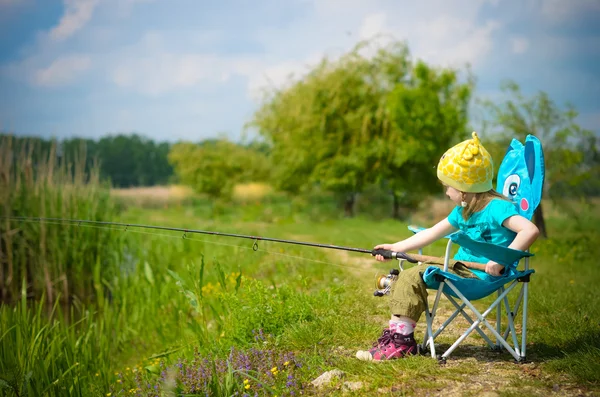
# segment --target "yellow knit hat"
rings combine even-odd
[[[441,158],[438,164],[437,171],[438,178],[445,184],[463,192],[474,193],[485,192],[492,189],[493,177],[493,161],[490,155],[487,151],[481,144],[477,132],[472,132],[472,139],[466,140],[447,150]]]

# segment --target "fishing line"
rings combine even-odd
[[[319,263],[356,271],[370,272],[374,269],[367,269],[360,267],[351,266],[289,254],[258,248],[257,241],[270,242],[286,242],[294,244],[323,247],[324,248],[345,249],[356,252],[372,252],[348,247],[300,242],[288,240],[275,239],[260,237],[237,235],[215,232],[206,232],[219,236],[232,236],[244,238],[256,238],[252,247],[205,240],[193,238],[186,235],[188,233],[194,233],[205,232],[191,229],[174,228],[158,226],[140,225],[123,223],[65,219],[61,218],[42,218],[12,217],[2,217],[6,219],[18,220],[24,222],[64,226],[67,221],[69,226],[85,227],[108,230],[114,230],[156,236],[188,240],[210,244],[239,248],[247,250],[251,249],[255,252],[260,252],[283,257]],[[148,232],[140,230],[135,230],[135,227],[155,228],[180,232],[184,232],[182,236],[177,236],[170,234],[155,232]],[[124,229],[117,228],[116,226],[124,226]]]
[[[126,230],[131,227],[138,228],[162,230],[183,232],[185,237],[186,233],[197,234],[205,234],[238,238],[251,239],[255,241],[252,247],[257,247],[258,241],[266,241],[316,247],[340,250],[354,252],[374,254],[373,250],[364,249],[326,244],[311,243],[302,241],[286,240],[267,237],[248,235],[202,230],[151,225],[147,225],[104,221],[99,221],[58,218],[28,217],[2,217],[7,219],[22,220],[57,221],[80,225],[84,224],[105,225],[123,226]],[[397,253],[404,255],[404,253]]]

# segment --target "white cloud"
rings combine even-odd
[[[515,37],[511,39],[512,51],[512,52],[516,54],[520,54],[524,53],[528,50],[529,46],[529,42],[526,38],[520,37]]]
[[[36,71],[33,78],[33,83],[37,85],[50,87],[64,85],[70,83],[79,75],[91,67],[91,60],[89,56],[85,55],[70,55],[59,58],[53,62],[47,67]]]
[[[416,45],[410,47],[416,57],[421,58],[428,62],[443,66],[461,66],[467,63],[477,65],[484,62],[485,58],[491,51],[493,47],[493,33],[501,26],[495,21],[488,21],[482,25],[476,25],[473,21],[465,20],[459,17],[449,16],[440,16],[426,25],[415,27],[414,41]]]
[[[279,28],[255,28],[248,37],[262,47],[262,53],[222,55],[215,51],[190,51],[189,48],[208,48],[223,39],[219,32],[199,29],[165,30],[147,31],[138,42],[114,47],[108,54],[93,54],[95,69],[102,69],[107,79],[118,87],[154,97],[174,91],[226,83],[236,75],[247,79],[246,96],[255,100],[262,87],[278,88],[287,82],[290,75],[300,78],[325,56],[335,59],[347,51],[359,40],[381,36],[384,44],[390,37],[407,41],[413,55],[426,61],[445,66],[461,66],[467,63],[478,64],[493,47],[492,34],[500,27],[496,21],[479,21],[478,9],[486,0],[432,0],[431,4],[404,3],[400,4],[393,0],[300,0],[312,7],[303,17],[295,18],[287,26]],[[88,23],[97,5],[115,13],[139,3],[156,2],[152,0],[123,0],[118,2],[93,0],[64,0],[66,9],[61,21],[49,34],[54,40],[67,38]],[[33,80],[36,84],[57,86],[71,82],[70,73],[83,71],[91,66],[90,59],[67,56],[58,59],[48,67],[40,68],[40,62],[48,62],[61,56],[60,50],[50,51],[46,45],[44,58],[35,53],[31,60],[26,60],[34,74]],[[103,29],[101,24],[93,29]]]
[[[250,91],[256,91],[260,86],[260,82],[271,81],[282,82],[287,74],[293,72],[298,73],[305,65],[310,64],[326,55],[333,58],[348,50],[357,40],[370,39],[379,36],[378,45],[382,45],[391,37],[401,40],[406,40],[413,55],[426,61],[445,66],[462,66],[467,63],[474,65],[481,63],[493,48],[493,34],[501,27],[497,21],[479,21],[477,12],[481,2],[458,0],[448,2],[434,0],[434,4],[418,5],[414,3],[401,4],[385,0],[375,0],[371,2],[355,0],[350,4],[337,0],[314,0],[314,16],[286,29],[265,31],[261,37],[263,43],[270,53],[279,52],[282,56],[269,62],[268,68],[260,73],[264,76],[251,78]],[[297,54],[306,46],[312,49],[304,58],[299,58]],[[288,48],[296,49],[296,57],[285,56]]]
[[[147,127],[149,133],[167,128],[165,108],[172,108],[170,118],[182,120],[177,130],[198,131],[199,119],[207,131],[221,129],[226,124],[230,130],[256,107],[261,88],[279,88],[286,84],[290,75],[295,79],[302,77],[325,56],[333,60],[350,50],[359,40],[380,37],[379,45],[392,38],[406,41],[412,55],[434,65],[461,67],[468,62],[487,88],[504,77],[517,78],[530,70],[526,67],[515,69],[511,61],[550,60],[578,54],[597,50],[583,38],[561,37],[547,29],[552,18],[571,18],[584,10],[593,10],[595,3],[588,0],[573,2],[574,12],[569,2],[533,0],[513,4],[496,0],[429,0],[423,3],[394,0],[288,0],[274,7],[274,0],[252,3],[252,7],[238,6],[211,7],[194,0],[180,0],[178,10],[167,1],[145,0],[64,0],[65,13],[55,27],[21,50],[20,58],[0,67],[0,73],[11,79],[47,87],[73,84],[85,72],[86,97],[102,98],[97,103],[115,103],[126,98],[126,111],[111,110],[111,129]],[[513,34],[502,27],[520,21],[526,19],[533,32]],[[0,4],[20,4],[21,0],[0,0]],[[230,17],[242,7],[244,18]],[[144,18],[137,16],[135,7],[143,8]],[[229,17],[238,22],[224,28]],[[234,115],[232,107],[243,110]],[[279,19],[270,19],[269,10]],[[565,78],[565,85],[574,92],[572,87]],[[496,39],[504,45],[495,48]],[[482,12],[492,16],[483,19]],[[590,84],[583,88],[589,93]],[[148,114],[149,103],[153,114]]]
[[[110,80],[120,87],[125,88],[148,95],[155,96],[182,89],[187,89],[195,86],[204,85],[209,86],[229,80],[232,75],[252,76],[260,66],[259,62],[251,57],[247,58],[241,57],[229,58],[207,53],[173,53],[161,51],[142,55],[137,53],[130,57],[118,61],[116,65],[110,72],[109,76]]]
[[[304,61],[294,60],[285,61],[265,66],[255,70],[249,69],[247,91],[247,97],[255,101],[259,101],[262,97],[263,90],[280,89],[292,82],[297,81],[306,75],[321,59],[321,54],[314,54],[308,57]]]
[[[61,18],[58,25],[53,28],[49,33],[51,38],[56,41],[64,40],[85,26],[92,16],[92,14],[99,0],[64,0],[65,12]]]
[[[373,14],[366,16],[361,27],[359,31],[359,38],[362,40],[367,40],[371,39],[379,34],[386,29],[386,17],[385,13],[380,12],[380,13]]]
[[[412,4],[399,5],[391,0],[374,0],[373,4],[359,0],[353,0],[351,5],[337,0],[308,0],[308,4],[312,5],[312,12],[294,20],[284,28],[258,28],[250,38],[261,44],[264,52],[239,55],[223,55],[216,52],[188,52],[185,47],[194,48],[191,39],[199,36],[200,32],[192,30],[177,38],[179,51],[171,46],[172,37],[168,31],[148,31],[137,44],[118,49],[111,57],[116,60],[107,72],[109,80],[119,87],[152,96],[158,96],[168,92],[204,86],[208,87],[227,82],[234,76],[241,76],[247,79],[247,97],[257,100],[262,88],[279,88],[289,81],[288,77],[300,78],[325,56],[334,59],[348,50],[360,39],[368,39],[378,36],[406,39],[414,55],[427,61],[444,65],[461,66],[466,63],[478,63],[492,49],[492,35],[499,25],[495,21],[480,22],[477,18],[477,4],[467,0],[454,0],[450,6],[443,0],[435,1],[434,6],[419,6]],[[201,35],[206,38],[219,39],[214,33]],[[425,15],[417,20],[413,14]],[[439,13],[430,12],[439,8]]]
[[[292,72],[296,78],[306,73],[306,65],[313,65],[325,56],[333,60],[351,48],[359,40],[377,38],[377,46],[382,45],[391,38],[407,41],[412,54],[416,57],[442,66],[463,66],[467,63],[473,65],[482,64],[493,47],[493,34],[501,27],[497,21],[479,21],[478,10],[483,1],[474,2],[469,0],[437,1],[421,5],[414,3],[399,4],[390,0],[374,0],[370,1],[352,0],[350,5],[341,0],[306,0],[315,7],[312,15],[281,29],[265,29],[259,32],[257,37],[265,48],[265,52],[279,55],[264,61],[267,66],[256,75],[250,77],[248,88],[250,97],[254,98],[261,87],[268,86],[280,87]],[[368,48],[365,57],[376,50]]]

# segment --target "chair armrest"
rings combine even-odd
[[[514,267],[515,265],[521,258],[535,256],[532,253],[508,248],[484,242],[475,241],[470,238],[463,232],[456,232],[449,237],[455,243],[474,252],[479,255],[492,260],[504,266]]]
[[[409,225],[407,228],[415,234],[426,229],[426,228],[418,226],[413,225]]]
[[[416,234],[424,230],[426,230],[426,228],[418,226],[413,225],[409,225],[408,228],[411,231],[415,234]],[[456,232],[454,232],[443,237],[446,238],[451,238],[454,234],[459,233],[458,231]]]

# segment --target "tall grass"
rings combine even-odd
[[[36,305],[28,305],[24,290],[22,301],[13,307],[3,305],[0,309],[1,330],[0,347],[0,395],[31,396],[39,396],[84,395],[93,390],[89,390],[89,377],[95,373],[98,380],[107,376],[106,371],[98,372],[93,371],[98,367],[97,363],[107,362],[111,350],[105,349],[110,343],[110,334],[105,331],[111,325],[102,319],[98,321],[91,313],[87,312],[80,316],[79,320],[71,324],[64,323],[61,305],[56,301],[49,316],[43,312],[45,306],[43,300]]]
[[[1,301],[9,302],[20,296],[21,281],[26,280],[27,298],[39,299],[43,293],[51,304],[59,294],[65,299],[85,300],[97,291],[99,279],[93,277],[93,266],[99,261],[102,277],[109,277],[116,271],[113,258],[120,253],[119,242],[107,230],[66,226],[59,223],[13,221],[5,217],[13,216],[104,220],[109,221],[116,215],[116,209],[109,197],[109,188],[99,181],[99,167],[93,167],[88,174],[85,169],[86,159],[85,146],[74,159],[63,159],[54,144],[48,152],[41,151],[36,141],[25,142],[19,147],[15,147],[12,136],[3,136],[0,142],[0,289]]]

